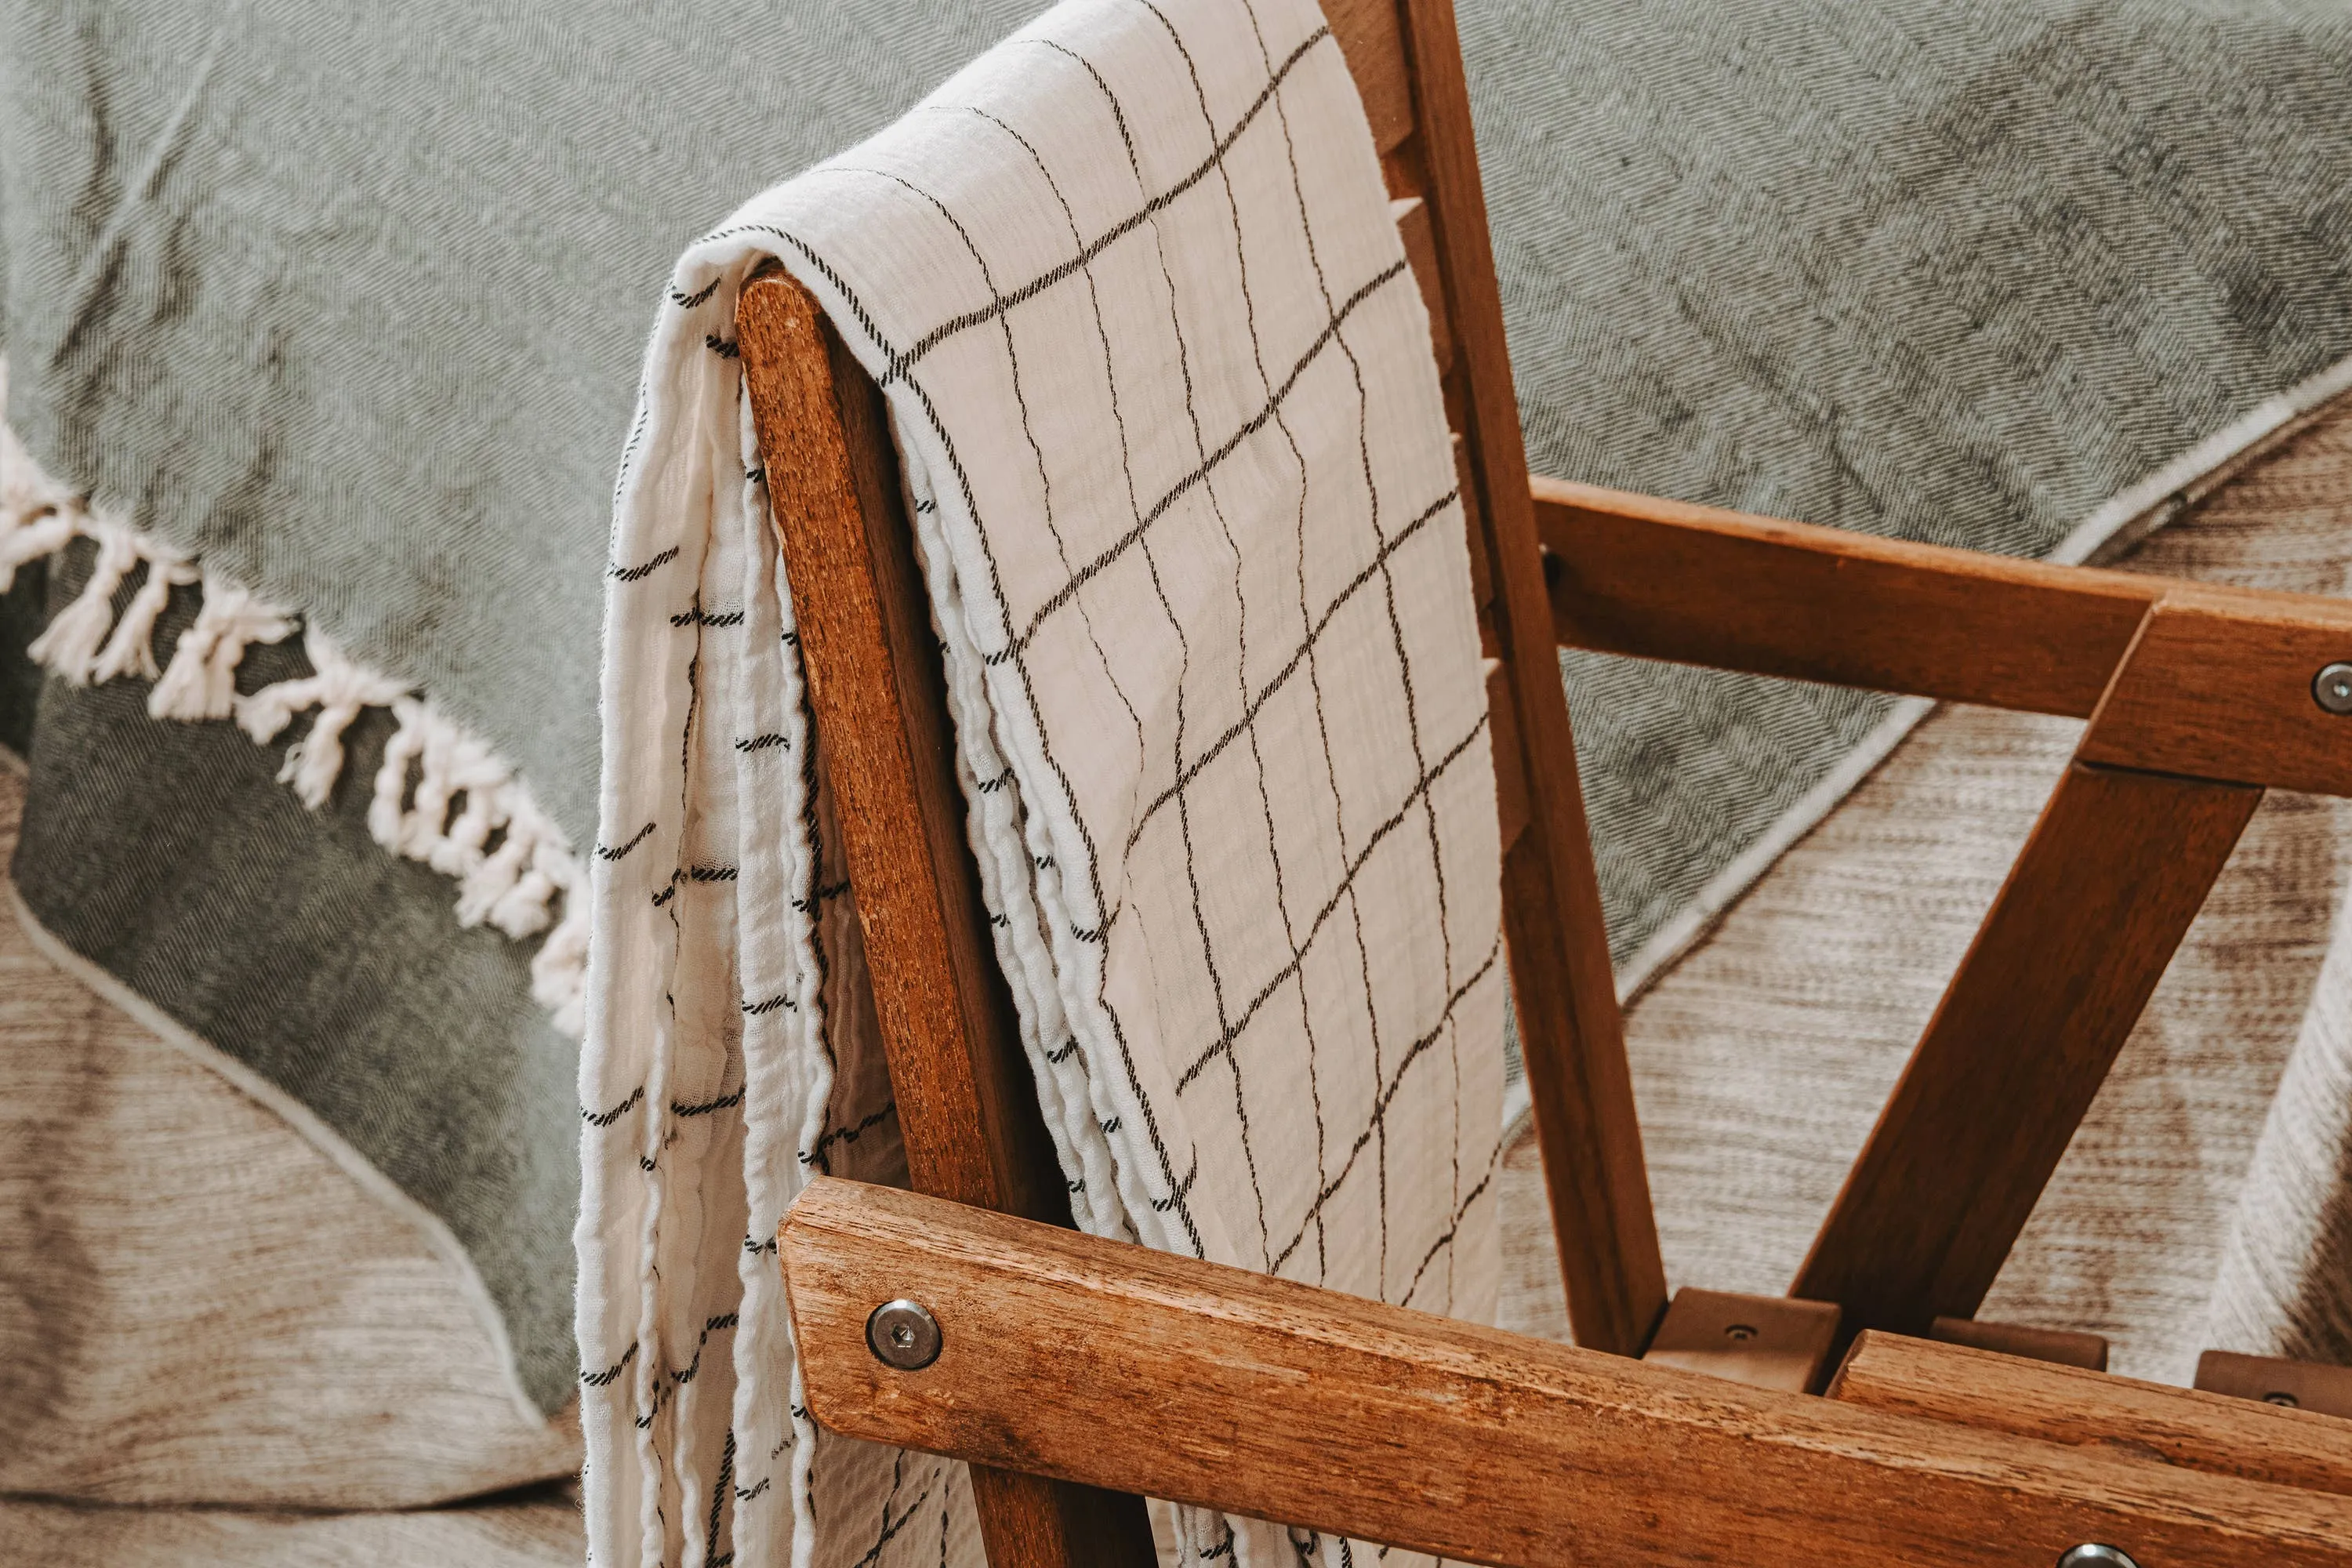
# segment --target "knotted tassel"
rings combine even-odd
[[[17,567],[53,553],[71,541],[77,531],[72,514],[64,509],[28,505],[19,506],[13,496],[0,505],[0,595],[11,590]]]
[[[566,887],[564,918],[549,935],[530,964],[533,998],[551,1012],[553,1025],[560,1031],[576,1039],[584,1034],[584,996],[590,928],[586,900],[574,888]]]
[[[570,858],[561,833],[520,787],[520,799],[508,827],[509,842],[528,845],[528,866],[518,865],[520,873],[486,912],[488,922],[511,937],[521,938],[546,929],[552,920],[551,905],[560,890],[557,878]]]
[[[377,774],[367,820],[371,835],[379,845],[396,853],[404,852],[405,809],[409,772],[425,749],[425,727],[429,710],[420,700],[404,696],[391,705],[397,727],[386,744]]]
[[[91,517],[84,520],[78,530],[92,536],[100,545],[93,572],[79,595],[53,619],[47,628],[26,649],[31,658],[75,686],[87,685],[96,674],[99,659],[114,623],[112,598],[127,576],[145,557],[134,532],[125,525]]]
[[[160,675],[152,647],[157,621],[167,606],[173,587],[193,585],[200,582],[201,573],[184,555],[151,541],[142,547],[148,562],[148,574],[93,663],[92,679],[101,682],[130,674],[155,680]]]
[[[203,601],[195,622],[180,636],[169,662],[148,699],[150,717],[193,721],[229,718],[235,710],[235,673],[249,644],[279,642],[295,629],[291,616],[260,600],[242,587],[214,574],[202,576]]]
[[[305,647],[316,672],[311,677],[275,684],[234,700],[237,724],[257,742],[272,741],[299,712],[316,706],[319,711],[309,732],[288,748],[278,778],[292,784],[298,798],[313,810],[325,806],[342,767],[342,734],[364,706],[388,706],[409,692],[405,684],[373,672],[348,659],[331,637],[314,626],[305,632]]]

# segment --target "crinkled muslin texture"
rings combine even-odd
[[[777,256],[813,292],[887,397],[946,668],[972,847],[1039,1096],[1086,1230],[1467,1318],[1490,1316],[1498,1278],[1492,1188],[1503,1075],[1498,829],[1464,521],[1423,307],[1403,258],[1353,81],[1311,0],[1085,0],[1055,9],[969,67],[884,134],[756,199],[685,255],[657,322],[618,496],[606,622],[604,775],[586,1054],[580,1308],[591,1548],[600,1564],[979,1563],[962,1468],[823,1434],[798,1413],[772,1239],[782,1212],[813,1171],[889,1177],[898,1135],[865,1004],[856,924],[813,732],[732,332],[739,286],[760,258]],[[1341,1542],[1179,1510],[1184,1560],[1340,1563]]]

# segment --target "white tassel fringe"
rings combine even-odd
[[[376,842],[457,880],[459,924],[490,926],[517,940],[548,932],[530,966],[533,996],[568,1036],[582,1035],[588,928],[584,868],[562,833],[490,746],[394,679],[352,660],[316,626],[303,631],[313,674],[239,696],[234,679],[247,647],[291,636],[298,618],[116,519],[98,515],[86,500],[48,478],[0,419],[0,594],[10,588],[17,566],[54,554],[78,535],[98,542],[98,563],[83,592],[54,618],[28,650],[36,660],[76,685],[135,676],[156,681],[146,704],[152,718],[186,721],[232,719],[258,743],[275,740],[299,714],[316,710],[309,729],[288,747],[279,776],[311,810],[325,806],[345,766],[344,734],[364,708],[388,708],[397,722],[374,780],[366,822]],[[152,644],[173,588],[201,586],[202,607],[160,670]],[[119,619],[112,609],[116,594],[143,564],[146,574]],[[0,361],[0,409],[5,406],[5,363]]]

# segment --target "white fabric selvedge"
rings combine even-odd
[[[1045,1110],[1086,1230],[1474,1319],[1491,1313],[1498,1271],[1491,1202],[1502,1084],[1498,841],[1463,519],[1424,313],[1396,237],[1363,114],[1338,48],[1309,0],[1092,0],[1058,7],[973,64],[882,135],[758,198],[685,255],[657,322],[617,494],[604,650],[603,823],[593,860],[579,1310],[592,1556],[604,1564],[979,1563],[963,1468],[825,1435],[800,1416],[772,1241],[780,1215],[813,1170],[903,1181],[903,1163],[808,714],[732,337],[740,279],[771,254],[811,289],[887,398],[946,666],[974,853]],[[1185,1560],[1338,1563],[1339,1542],[1178,1510]]]

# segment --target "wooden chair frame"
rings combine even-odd
[[[1326,12],[1361,92],[1432,328],[1462,476],[1494,724],[1511,979],[1576,1349],[1076,1236],[990,945],[952,769],[952,732],[879,396],[803,289],[776,269],[746,288],[739,337],[917,1194],[820,1179],[788,1216],[780,1245],[811,1409],[836,1430],[966,1458],[994,1568],[1150,1563],[1139,1491],[1492,1563],[2042,1564],[2085,1541],[2120,1545],[2143,1565],[2352,1562],[2352,1424],[1914,1339],[1938,1318],[1970,1318],[2265,787],[2352,795],[2352,723],[2314,702],[2314,672],[2352,654],[2352,605],[1895,542],[1528,477],[1450,0],[1327,0]],[[1668,1302],[1556,649],[1560,645],[2088,719],[2080,744],[1819,1233],[1790,1295],[1835,1305],[1854,1344],[1828,1398],[1748,1386],[1641,1361]],[[911,1294],[947,1325],[947,1351],[919,1373],[884,1367],[864,1343],[873,1307]],[[1148,1394],[1153,1421],[1104,1419]]]

